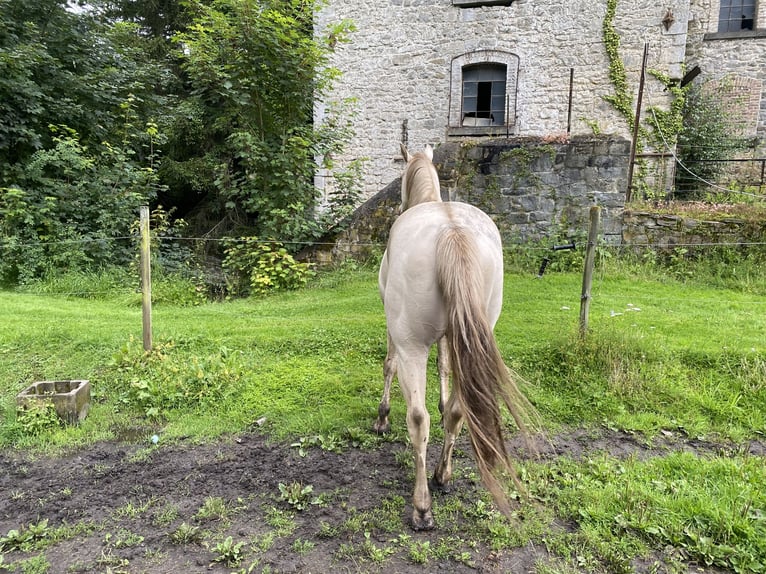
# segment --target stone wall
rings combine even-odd
[[[547,141],[543,138],[517,138],[466,143],[446,143],[436,149],[434,160],[443,186],[443,194],[451,200],[465,201],[476,205],[491,215],[507,238],[521,240],[565,234],[587,234],[590,206],[601,206],[602,236],[608,243],[619,242],[621,234],[621,216],[625,200],[630,147],[630,142],[625,138],[584,136],[567,141]]]
[[[346,0],[330,0],[318,17],[316,27],[319,32],[331,23],[349,18],[357,27],[348,44],[337,44],[331,63],[342,71],[335,91],[317,105],[316,121],[322,121],[331,103],[352,98],[352,124],[356,135],[345,154],[336,158],[338,166],[364,158],[362,184],[365,197],[372,196],[400,174],[399,142],[405,141],[410,148],[464,141],[451,124],[456,98],[454,61],[481,59],[483,53],[506,54],[513,69],[513,123],[507,135],[544,137],[587,136],[595,133],[630,138],[629,123],[604,97],[615,95],[602,33],[607,2],[587,0],[516,0],[508,6],[457,7],[451,0],[383,0],[376,2],[350,2]],[[648,68],[679,78],[684,60],[689,0],[670,0],[660,4],[646,0],[618,1],[613,25],[620,36],[620,56],[624,62],[631,96],[635,97],[645,41],[649,43]],[[653,75],[646,75],[646,105],[665,107],[670,94]],[[329,192],[333,184],[330,173],[320,173],[316,182]],[[676,16],[668,29],[661,23],[670,8]],[[570,114],[570,69],[573,73]]]
[[[698,245],[712,243],[734,244],[764,241],[765,230],[761,224],[734,218],[725,218],[718,220],[707,220],[676,215],[663,214],[626,210],[623,217],[622,241],[624,245],[634,245],[639,246],[650,245],[661,248],[671,248],[682,245]]]
[[[580,137],[567,142],[549,142],[539,138],[519,138],[467,143],[447,143],[435,148],[434,159],[441,183],[443,201],[464,201],[477,206],[493,217],[507,242],[561,236],[587,236],[590,206],[601,206],[601,236],[607,243],[619,243],[622,237],[622,213],[624,205],[630,145],[627,139],[616,137]],[[383,250],[388,238],[388,232],[398,212],[400,200],[400,178],[397,178],[357,210],[349,224],[341,230],[322,239],[317,246],[301,254],[301,258],[325,264],[339,261],[348,256],[363,259]],[[404,161],[398,161],[399,173],[404,169]]]

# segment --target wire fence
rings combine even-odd
[[[599,241],[595,276],[596,282],[603,282],[607,277],[602,267],[613,265],[615,261],[629,260],[641,266],[648,256],[669,255],[681,260],[695,254],[705,256],[721,249],[742,251],[766,258],[766,241],[681,242],[669,244],[665,243],[635,242],[616,244]],[[554,252],[556,237],[543,237],[532,241],[505,242],[506,253],[520,255],[520,259],[526,259],[526,269],[520,267],[513,272],[525,272],[541,276],[538,266],[546,258],[555,260],[558,256]],[[112,283],[101,289],[69,289],[57,290],[55,285],[41,289],[34,285],[20,287],[19,291],[70,297],[93,298],[106,298],[112,295],[140,293],[141,288],[137,270],[129,275],[135,278],[135,283],[121,285]],[[169,246],[185,246],[190,256],[183,261],[188,264],[194,257],[195,245],[229,245],[252,240],[236,238],[186,237],[155,235],[152,239],[152,252],[156,255]],[[142,239],[137,235],[104,238],[70,239],[59,241],[21,243],[16,246],[39,246],[61,244],[71,245],[91,243],[95,241],[125,241],[135,246],[137,257]],[[568,271],[575,271],[582,256],[581,249],[584,245],[576,245],[572,253],[566,254]],[[333,248],[338,244],[333,241],[300,242],[301,245],[316,248]],[[382,253],[386,246],[384,242],[362,241],[353,245],[368,247]],[[222,273],[220,258],[206,265],[218,267],[213,271],[202,269],[200,280],[204,281],[206,272],[212,276]],[[292,242],[269,239],[255,242],[268,245],[284,245]],[[766,298],[755,296],[748,302],[754,305],[766,305]],[[547,273],[556,272],[556,263]],[[679,300],[688,301],[688,297],[679,295]],[[594,295],[598,298],[598,290]]]

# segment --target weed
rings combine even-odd
[[[187,524],[186,522],[182,522],[169,536],[170,540],[175,544],[199,543],[202,539],[202,535],[199,527]]]
[[[321,435],[316,435],[309,437],[300,438],[299,441],[295,442],[290,445],[293,448],[297,448],[300,456],[305,457],[310,447],[318,447],[325,451],[336,452],[341,452],[345,445],[344,441],[338,437],[332,434],[327,436]]]
[[[375,545],[371,538],[371,532],[365,532],[364,537],[365,539],[362,548],[363,555],[375,563],[381,563],[390,555],[394,554],[395,550],[393,548],[383,547],[379,547]]]
[[[154,504],[155,500],[154,499],[150,499],[144,503],[135,504],[131,501],[128,501],[124,506],[116,508],[113,512],[115,517],[122,518],[135,518],[144,513]]]
[[[293,551],[301,555],[309,553],[317,544],[309,540],[303,540],[299,538],[294,541],[292,547]]]
[[[339,534],[339,527],[333,526],[329,523],[325,521],[321,521],[317,536],[324,539],[329,539],[333,538]]]
[[[217,520],[221,521],[227,519],[231,511],[222,497],[207,497],[198,511],[195,516],[198,520]]]
[[[0,537],[0,552],[20,551],[25,552],[38,548],[42,545],[49,535],[48,520],[44,519],[39,522],[25,527],[23,525],[18,529],[9,530],[5,537]]]
[[[22,574],[46,574],[50,571],[51,565],[45,555],[42,554],[19,562]]]
[[[134,547],[139,545],[144,541],[144,537],[127,529],[122,528],[117,531],[116,536],[109,533],[106,534],[104,540],[105,544],[112,545],[117,549]]]
[[[151,523],[157,526],[166,526],[170,524],[176,520],[179,515],[179,511],[177,507],[171,504],[168,504],[160,510],[154,518]]]
[[[17,410],[16,424],[21,434],[29,436],[38,436],[42,434],[47,433],[62,426],[62,422],[56,412],[55,407],[51,401],[29,401],[22,407]]]
[[[429,541],[425,541],[421,542],[417,541],[410,545],[408,554],[410,559],[417,564],[427,564],[432,553],[430,543]]]
[[[213,551],[216,555],[213,562],[218,562],[226,564],[228,566],[237,566],[242,560],[244,556],[242,550],[245,544],[244,542],[234,542],[232,537],[228,536],[222,541],[218,543],[214,546]]]
[[[266,521],[268,525],[275,529],[275,533],[279,536],[287,536],[295,530],[296,526],[294,517],[291,513],[271,507],[266,514]]]
[[[317,504],[321,501],[316,497],[312,497],[313,490],[313,486],[309,485],[304,486],[300,483],[294,482],[288,485],[279,482],[280,499],[285,501],[297,510],[301,511],[306,509],[310,504]]]

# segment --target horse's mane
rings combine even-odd
[[[407,164],[403,177],[404,186],[402,190],[402,209],[406,209],[424,201],[441,201],[440,188],[438,176],[433,166],[432,160],[429,156],[422,152],[418,152],[411,156]]]

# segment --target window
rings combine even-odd
[[[505,118],[506,100],[505,95],[506,73],[506,64],[475,64],[463,68],[462,81],[462,102],[461,117],[463,126],[494,125],[505,125]]]
[[[756,11],[756,0],[721,0],[720,4],[718,32],[735,32],[743,30],[754,30],[754,26]]]
[[[449,134],[458,136],[463,135],[495,135],[512,133],[516,120],[516,102],[519,59],[515,54],[494,50],[482,50],[461,55],[453,59],[451,68],[449,118]]]
[[[514,0],[453,0],[453,5],[463,8],[467,8],[481,6],[507,6],[511,5]]]

